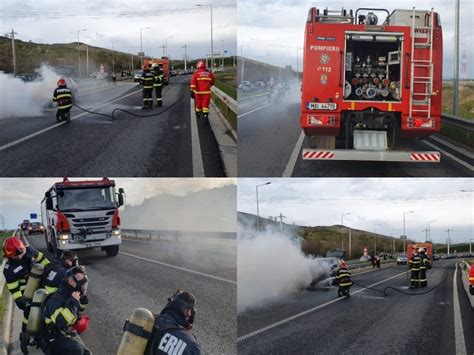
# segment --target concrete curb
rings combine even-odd
[[[209,123],[218,144],[220,157],[224,168],[225,175],[228,177],[237,177],[237,135],[230,125],[225,119],[220,111],[215,104],[211,102],[212,107],[216,114],[217,115],[213,115],[211,110],[209,117]]]
[[[467,272],[468,266],[467,262],[463,260],[463,264],[465,264],[461,267],[462,271],[461,274],[462,282],[465,291],[471,305],[471,308],[474,309],[474,296],[470,294],[469,289],[470,284],[469,281]],[[473,267],[474,267],[474,266],[470,266]]]
[[[7,297],[7,301],[5,305],[4,313],[1,326],[2,330],[0,337],[0,355],[8,355],[10,348],[10,341],[12,329],[13,307],[14,307],[11,295],[7,290],[8,294]]]

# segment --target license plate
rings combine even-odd
[[[315,102],[311,102],[307,104],[308,109],[313,110],[336,110],[337,108],[337,104],[335,103],[323,103]]]
[[[86,243],[85,246],[87,248],[91,248],[100,246],[102,244],[95,242],[97,243]]]

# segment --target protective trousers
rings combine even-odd
[[[157,105],[158,107],[162,107],[162,84],[156,85],[155,83],[155,90]]]
[[[423,267],[423,265],[420,269],[419,282],[419,286],[422,287],[427,287],[426,267]]]
[[[143,89],[143,107],[153,107],[153,87],[149,88],[150,87],[146,87],[144,88]]]
[[[58,109],[56,114],[56,118],[59,120],[60,116],[62,118],[65,114],[69,112],[71,108],[67,108],[63,109]]]
[[[91,353],[86,347],[79,336],[69,336],[62,334],[58,334],[54,341],[50,343],[50,355],[61,355],[65,354],[72,355],[90,355]]]
[[[420,270],[417,268],[412,268],[411,271],[411,287],[419,287],[419,282]]]
[[[209,107],[211,96],[210,94],[197,94],[196,92],[195,96],[195,100],[196,114],[198,114],[202,113],[205,118],[207,118],[209,113]]]

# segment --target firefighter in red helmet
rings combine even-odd
[[[54,91],[52,101],[57,103],[58,110],[56,114],[56,118],[60,123],[69,112],[73,105],[73,96],[71,90],[67,86],[66,81],[62,78],[58,80],[57,85],[58,86]]]
[[[24,313],[22,323],[22,332],[26,332],[26,327],[30,308],[30,304],[25,299],[23,295],[31,269],[34,263],[39,263],[45,266],[49,264],[49,260],[45,257],[43,253],[29,246],[26,247],[22,241],[15,236],[4,239],[3,248],[3,253],[7,260],[3,270],[3,272],[8,288],[16,304]]]
[[[196,65],[197,69],[193,75],[190,83],[191,97],[195,99],[195,109],[197,118],[201,117],[207,121],[208,116],[209,112],[209,106],[211,98],[211,87],[215,84],[215,79],[213,73],[208,70],[204,61],[199,61]]]

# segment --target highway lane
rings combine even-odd
[[[303,136],[299,123],[300,105],[297,100],[287,101],[283,100],[279,102],[274,98],[272,105],[262,103],[252,108],[247,106],[243,112],[239,112],[238,133],[239,137],[238,158],[238,175],[242,177],[262,176],[269,177],[280,177],[284,175],[295,177],[412,177],[435,177],[472,176],[470,172],[456,164],[442,155],[441,162],[437,164],[426,164],[386,162],[338,161],[330,162],[324,161],[302,161],[301,156],[301,148],[310,148],[309,140]],[[421,141],[417,141],[414,146],[416,150],[425,151],[434,149]],[[293,165],[290,161],[292,154],[297,158]],[[247,115],[246,113],[259,107],[264,107]]]
[[[0,160],[2,167],[0,174],[4,176],[56,176],[60,175],[77,176],[160,176],[193,177],[193,164],[199,160],[203,166],[202,176],[224,177],[217,143],[210,127],[201,123],[193,126],[191,114],[192,102],[189,96],[188,79],[177,78],[163,90],[164,107],[146,111],[140,109],[142,101],[140,87],[133,84],[126,92],[123,85],[102,90],[94,94],[85,95],[77,102],[79,106],[89,109],[104,105],[97,112],[109,114],[116,108],[128,110],[139,115],[144,115],[164,112],[160,115],[152,117],[135,117],[123,112],[118,112],[115,119],[82,112],[75,107],[72,111],[72,123],[57,125],[54,116],[55,111],[51,111],[40,117],[3,119],[0,122]]]
[[[455,354],[455,340],[461,335],[454,330],[453,280],[455,260],[436,262],[434,268],[428,272],[429,288],[439,284],[433,291],[423,295],[413,296],[404,295],[392,289],[387,289],[387,297],[380,293],[354,285],[350,299],[337,298],[337,288],[332,288],[327,291],[304,291],[296,292],[286,299],[262,309],[255,309],[238,315],[238,354],[283,354],[287,353],[356,354],[364,353],[383,354],[405,353],[416,354]],[[353,279],[356,283],[382,291],[389,286],[408,293],[407,266],[395,266],[354,276]],[[468,354],[474,353],[474,339],[471,332],[474,325],[471,308],[466,305],[467,298],[458,280],[457,281],[465,346]]]
[[[225,253],[221,256],[218,251],[206,254],[196,246],[194,252],[201,257],[194,259],[189,257],[190,252],[184,248],[175,248],[158,243],[154,245],[140,243],[125,240],[121,247],[121,254],[115,257],[109,258],[98,249],[79,253],[80,262],[85,265],[90,279],[89,290],[90,304],[85,313],[91,316],[90,328],[82,337],[94,354],[105,355],[116,353],[123,332],[122,327],[124,322],[130,315],[134,308],[145,307],[155,313],[160,311],[167,302],[167,298],[179,288],[192,292],[197,297],[197,313],[193,331],[206,353],[213,354],[236,354],[236,318],[235,314],[236,302],[236,258]],[[36,235],[27,237],[32,246],[46,253],[43,236]],[[164,261],[179,267],[185,266],[203,274],[198,274],[180,269],[157,264],[156,261]],[[223,270],[215,268],[221,264]],[[152,260],[150,261],[136,258],[138,257]],[[186,264],[181,262],[188,257]],[[166,253],[166,259],[161,258]],[[210,260],[203,262],[203,258]],[[134,255],[133,257],[123,253]]]

